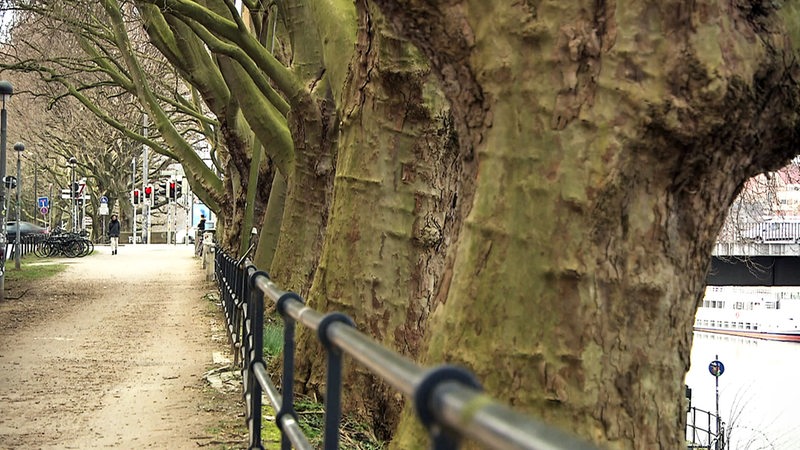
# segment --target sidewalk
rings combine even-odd
[[[98,246],[94,254],[83,258],[65,259],[69,269],[52,279],[33,285],[23,298],[0,303],[0,448],[154,448],[195,449],[220,438],[208,434],[224,420],[241,422],[235,396],[212,408],[215,392],[208,389],[202,375],[212,367],[213,352],[228,353],[217,306],[204,297],[215,288],[205,281],[199,258],[193,257],[193,245],[121,245],[117,255],[111,255],[109,246]]]

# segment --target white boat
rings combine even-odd
[[[699,331],[770,340],[800,342],[800,288],[790,287],[708,286],[704,298],[697,312],[694,330]]]

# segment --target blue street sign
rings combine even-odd
[[[100,199],[100,203],[103,204],[107,204],[108,202],[108,198],[105,196],[101,196]]]
[[[37,201],[38,208],[49,208],[49,197],[39,197],[38,196]]]
[[[709,365],[709,371],[712,375],[716,377],[720,377],[724,372],[725,368],[722,362],[718,360],[713,360]]]

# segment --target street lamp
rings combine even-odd
[[[2,79],[0,82],[0,97],[2,100],[2,106],[0,110],[0,181],[4,181],[6,174],[6,154],[7,116],[6,105],[8,101],[13,93],[13,87],[11,83]],[[6,238],[6,224],[4,207],[5,191],[4,182],[0,182],[0,301],[4,300],[5,257],[7,236]]]
[[[69,189],[70,189],[71,206],[72,220],[72,232],[77,234],[77,209],[76,190],[75,186],[76,182],[75,173],[75,166],[77,162],[76,157],[71,157],[68,161],[70,165],[71,169],[71,181]]]
[[[16,195],[16,237],[14,250],[15,260],[15,269],[18,270],[22,267],[20,265],[21,253],[21,238],[20,207],[21,201],[20,197],[21,187],[21,165],[20,158],[25,148],[24,143],[19,142],[14,145],[14,149],[17,153],[17,172]]]

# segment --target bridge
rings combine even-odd
[[[715,248],[709,272],[707,278],[707,284],[711,286],[800,286],[800,244],[791,242],[772,243],[768,242],[738,242],[734,243],[718,243]]]

